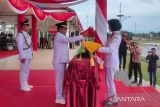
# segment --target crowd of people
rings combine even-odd
[[[43,36],[40,37],[40,43],[39,47],[42,49],[51,49],[53,45],[52,46],[53,42],[53,38],[54,40],[53,36],[48,36],[48,38],[46,34],[43,38]]]
[[[8,50],[7,45],[8,47],[8,43],[10,43],[12,46],[15,40],[16,43],[16,40],[14,38],[12,33],[7,33],[1,32],[0,35],[0,50]],[[53,47],[54,36],[52,35],[48,35],[50,36],[44,35],[46,36],[41,36],[39,39],[39,48],[44,49],[52,49]]]
[[[143,73],[142,75],[141,60],[141,55],[142,51],[141,47],[140,47],[138,42],[134,41],[131,41],[129,35],[129,33],[125,32],[122,33],[122,38],[119,48],[119,68],[120,70],[124,70],[125,72],[126,68],[126,63],[127,53],[129,50],[130,56],[129,64],[128,75],[128,79],[131,80],[133,73],[134,75],[134,80],[130,83],[134,84],[138,84],[136,85],[138,86],[142,85],[142,79]],[[156,48],[152,48],[152,49],[148,51],[148,55],[146,56],[146,60],[149,60],[148,69],[150,81],[150,85],[154,87],[156,86],[156,72],[157,64],[157,60],[159,60],[159,56],[156,53]],[[139,83],[137,79],[137,78],[139,74]],[[123,65],[122,62],[122,58],[123,60]],[[133,72],[134,70],[134,74]]]
[[[39,48],[42,49],[52,49],[53,48],[53,44],[55,35],[51,35],[49,36],[45,35],[44,37],[42,36],[40,36],[39,43]],[[71,49],[75,49],[75,42],[71,43],[69,43],[69,48]],[[72,33],[70,37],[74,37],[74,33]]]
[[[6,33],[6,34],[3,32],[1,32],[0,35],[0,50],[7,50],[7,43],[12,43],[13,46],[13,34],[11,33]]]

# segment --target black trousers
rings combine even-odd
[[[125,68],[126,63],[127,51],[119,51],[119,67],[121,70],[122,59],[123,57],[123,68]]]
[[[44,48],[43,42],[40,42],[40,48]]]
[[[137,76],[139,73],[139,79],[140,77],[139,83],[142,83],[142,74],[141,67],[141,63],[133,63],[134,65],[134,81],[138,82],[137,81]],[[138,74],[137,75],[137,73],[138,73]]]
[[[134,67],[134,66],[133,62],[130,62],[129,65],[129,69],[128,78],[131,79],[132,78],[132,74]]]
[[[2,42],[1,46],[2,50],[7,50],[7,42]]]

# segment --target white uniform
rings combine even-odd
[[[20,60],[24,58],[26,59],[25,63],[20,62],[20,82],[21,88],[26,87],[27,87],[28,83],[27,80],[28,82],[28,77],[30,70],[32,58],[32,53],[33,55],[31,44],[31,38],[27,32],[23,31],[22,30],[19,34],[18,32],[17,38],[18,48],[19,54],[19,58]]]
[[[108,93],[109,97],[114,96],[114,99],[117,100],[116,88],[114,82],[115,69],[116,70],[120,69],[119,68],[119,60],[118,51],[121,40],[121,36],[119,31],[116,31],[111,34],[113,34],[113,38],[108,42],[110,43],[107,43],[105,47],[99,48],[99,52],[107,53],[106,54],[105,62],[105,66],[106,74],[105,73],[106,84],[108,89]]]
[[[64,73],[66,69],[66,64],[69,63],[69,52],[68,43],[73,42],[80,40],[84,39],[83,38],[83,36],[82,36],[66,37],[66,36],[59,32],[58,32],[55,37],[54,42],[54,46],[53,50],[54,48],[53,52],[54,50],[53,65],[54,66],[56,73],[56,99],[64,98],[63,97],[63,87]]]

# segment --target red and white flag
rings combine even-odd
[[[95,23],[96,27],[95,25],[96,29],[96,34],[95,36],[96,42],[102,44],[102,46],[104,46],[107,40],[107,0],[96,0],[96,18]],[[104,59],[104,54],[98,52],[96,53],[98,60],[99,63],[101,58],[103,61]]]
[[[80,33],[81,35],[86,34],[89,36],[87,37],[94,37],[95,36],[95,32],[93,27],[89,27],[88,29]]]

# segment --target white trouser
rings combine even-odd
[[[55,71],[56,85],[56,99],[63,98],[64,97],[63,92],[63,88],[64,74],[66,70],[66,64],[64,63],[62,64],[54,64]]]
[[[105,68],[105,77],[106,85],[108,89],[108,97],[114,96],[114,99],[117,100],[117,97],[115,83],[114,83],[115,69],[113,68]]]
[[[28,83],[28,78],[30,70],[32,59],[26,59],[25,63],[22,63],[21,61],[20,66],[20,83],[21,87],[26,87]]]

